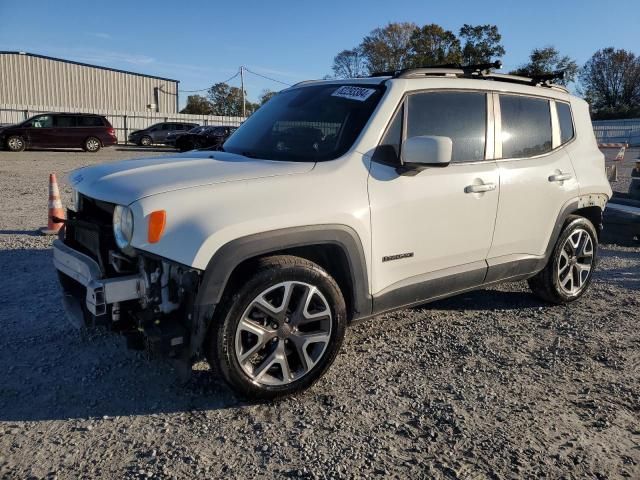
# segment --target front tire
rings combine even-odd
[[[551,256],[544,269],[528,281],[530,287],[534,294],[545,301],[556,304],[564,304],[577,300],[585,293],[591,282],[596,263],[598,242],[598,237],[594,226],[588,219],[577,216],[570,216],[567,221],[557,241]]]
[[[148,147],[152,145],[152,141],[151,137],[147,136],[144,136],[140,139],[139,144],[141,146]]]
[[[24,151],[26,147],[26,143],[22,137],[18,135],[13,135],[8,137],[6,141],[6,145],[9,150],[13,152],[19,152]]]
[[[259,260],[252,276],[231,294],[225,295],[213,320],[205,349],[206,356],[213,369],[217,370],[234,390],[244,396],[256,399],[270,399],[299,392],[310,387],[322,376],[334,361],[343,341],[346,325],[346,308],[344,299],[335,280],[317,264],[295,256],[274,256]]]

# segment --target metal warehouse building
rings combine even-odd
[[[88,111],[122,111],[172,113],[178,112],[178,81],[170,79],[98,66],[28,53],[0,51],[0,105],[25,105],[55,107],[61,109],[80,109]]]

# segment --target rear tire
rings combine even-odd
[[[101,147],[101,143],[99,139],[95,137],[88,137],[84,142],[83,146],[83,150],[87,152],[94,153],[99,151]]]
[[[9,151],[15,152],[19,152],[24,151],[26,147],[26,143],[23,137],[16,135],[12,135],[7,138],[6,142],[6,146]]]
[[[317,264],[295,256],[274,256],[258,260],[253,275],[224,296],[213,319],[204,348],[206,356],[213,369],[217,370],[231,387],[241,395],[255,399],[271,399],[305,390],[315,383],[326,371],[334,361],[343,341],[346,325],[346,308],[344,299],[335,280]]]
[[[529,286],[535,295],[545,301],[555,304],[564,304],[577,300],[586,292],[592,280],[597,258],[598,236],[593,224],[586,218],[572,215],[568,218],[545,268],[535,276],[528,280]]]

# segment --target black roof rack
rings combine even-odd
[[[375,72],[370,77],[390,76],[393,78],[405,78],[419,74],[423,71],[433,72],[435,70],[458,70],[467,75],[476,74],[483,72],[488,72],[492,69],[500,69],[502,66],[502,62],[498,60],[494,62],[471,65],[462,65],[458,63],[454,63],[435,65],[431,65],[423,67],[415,67],[390,71]]]
[[[552,84],[553,80],[560,80],[564,78],[564,71],[559,71],[533,75],[528,77],[516,75],[502,74],[492,72],[493,69],[499,69],[503,66],[501,61],[495,62],[478,64],[474,65],[448,64],[403,69],[399,70],[373,73],[370,77],[388,76],[392,78],[415,78],[434,77],[434,76],[481,79],[523,84],[533,86],[541,86],[559,89],[565,91],[569,91],[561,85]]]

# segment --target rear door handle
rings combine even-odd
[[[561,173],[559,174],[554,174],[548,177],[548,181],[551,182],[561,182],[572,179],[573,175],[569,173]]]
[[[495,190],[496,188],[496,184],[494,183],[487,183],[485,184],[469,185],[464,189],[465,193],[482,193]]]

